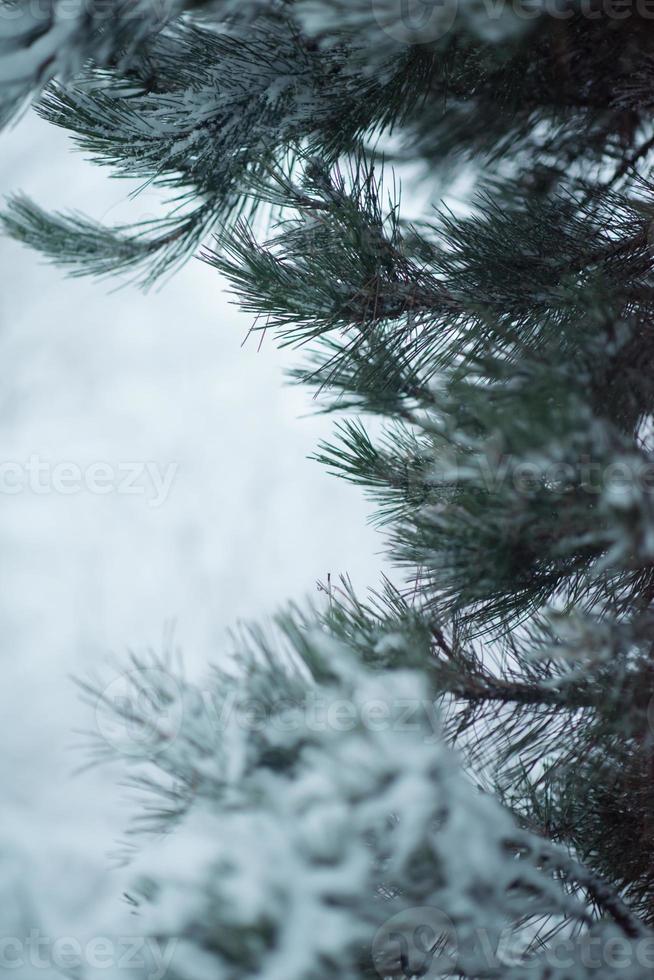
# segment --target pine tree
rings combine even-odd
[[[324,585],[326,608],[288,610],[273,629],[253,628],[237,634],[234,671],[214,670],[207,692],[184,682],[163,662],[133,662],[134,698],[100,706],[142,728],[147,766],[134,779],[156,796],[143,826],[154,837],[138,859],[131,899],[153,936],[177,938],[174,980],[429,976],[644,980],[654,965],[654,462],[652,442],[654,339],[652,128],[654,12],[646,3],[444,0],[249,0],[199,3],[157,2],[64,4],[51,0],[47,18],[28,3],[4,3],[0,73],[4,119],[28,100],[99,163],[170,191],[170,207],[155,221],[110,229],[78,214],[50,214],[21,195],[8,201],[3,228],[75,275],[126,276],[150,286],[194,253],[219,270],[258,329],[306,352],[293,380],[312,386],[321,409],[339,414],[334,441],[318,448],[317,460],[370,494],[398,576],[363,598],[346,579]],[[406,172],[437,205],[413,223],[402,214],[398,175]],[[129,747],[98,740],[96,757],[130,755]],[[465,185],[465,199],[448,209],[438,201]]]

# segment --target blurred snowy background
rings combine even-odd
[[[84,931],[100,902],[119,903],[120,889],[107,857],[133,808],[116,783],[116,773],[102,769],[72,776],[84,758],[76,732],[93,724],[92,712],[81,702],[70,675],[84,676],[128,650],[161,649],[170,622],[190,674],[202,674],[208,662],[224,656],[226,630],[239,619],[262,619],[290,598],[301,599],[314,591],[317,579],[347,571],[360,589],[379,581],[381,540],[365,522],[370,508],[356,490],[329,476],[307,457],[331,428],[330,420],[313,416],[310,395],[282,383],[293,354],[276,351],[270,338],[259,353],[254,339],[241,347],[250,322],[232,306],[216,273],[194,260],[160,291],[145,295],[131,287],[112,292],[113,285],[67,278],[15,243],[1,239],[0,356],[3,372],[0,390],[0,461],[23,465],[34,455],[49,465],[148,462],[178,468],[167,500],[156,508],[147,494],[0,492],[0,715],[2,719],[0,863],[0,907],[5,935],[14,927],[6,915],[34,917],[48,931],[72,936]],[[21,189],[48,208],[74,207],[112,223],[151,215],[157,203],[145,197],[127,201],[130,186],[84,160],[63,135],[31,115],[0,137],[0,184],[3,194]]]

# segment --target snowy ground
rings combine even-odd
[[[216,273],[194,261],[160,292],[145,296],[131,288],[111,293],[108,286],[85,280],[70,280],[12,242],[1,240],[0,354],[4,377],[0,389],[0,462],[12,464],[13,478],[31,458],[46,468],[38,482],[46,491],[0,492],[0,659],[0,715],[2,719],[0,853],[11,854],[0,867],[0,935],[19,927],[6,918],[20,909],[62,934],[75,935],[99,901],[115,901],[115,881],[105,874],[107,855],[123,826],[125,805],[109,771],[70,775],[82,758],[75,730],[93,723],[88,709],[79,702],[70,674],[87,674],[113,654],[162,645],[167,622],[175,621],[175,637],[193,673],[225,651],[225,630],[239,618],[262,618],[288,599],[311,594],[316,579],[347,570],[360,587],[377,582],[382,542],[365,523],[369,507],[354,489],[335,480],[306,458],[330,426],[329,420],[301,417],[312,410],[307,393],[282,386],[282,372],[291,355],[241,344],[249,323],[229,304]],[[143,200],[124,204],[128,187],[73,153],[62,134],[30,117],[0,139],[0,190],[24,190],[48,207],[74,207],[110,221],[142,216],[155,206]],[[170,492],[161,506],[153,506],[152,494],[54,492],[47,482],[55,464],[122,466],[146,462],[177,472]]]

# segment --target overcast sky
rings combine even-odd
[[[0,390],[0,454],[5,481],[0,497],[0,593],[2,760],[2,823],[0,827],[0,879],[11,892],[20,879],[46,921],[72,924],[104,888],[113,902],[112,884],[104,875],[106,855],[121,832],[122,813],[113,773],[103,770],[73,778],[70,773],[83,759],[75,730],[93,724],[89,710],[79,702],[70,674],[84,675],[129,649],[161,648],[169,623],[192,674],[225,655],[225,630],[239,619],[262,618],[288,600],[315,594],[315,580],[348,571],[359,588],[379,582],[381,539],[365,522],[371,508],[356,490],[336,480],[306,458],[332,426],[329,420],[313,417],[309,395],[282,382],[293,355],[251,342],[241,347],[249,322],[229,302],[217,273],[194,260],[161,291],[144,295],[133,287],[114,292],[108,284],[68,278],[19,245],[0,239],[3,288],[0,297],[0,350],[3,378]],[[0,181],[3,194],[21,189],[47,207],[74,207],[108,221],[140,218],[156,209],[156,199],[125,200],[130,186],[85,161],[61,133],[30,116],[0,138]],[[118,492],[118,485],[139,469],[141,476],[132,492]],[[12,851],[12,874],[2,862],[2,846]],[[0,908],[8,908],[0,885]]]

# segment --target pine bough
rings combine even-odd
[[[108,228],[78,214],[51,214],[21,195],[7,201],[4,229],[74,274],[126,275],[150,286],[195,251],[222,273],[258,329],[307,350],[296,380],[312,386],[323,409],[346,414],[316,458],[369,493],[405,583],[358,597],[347,579],[327,586],[327,611],[289,611],[271,631],[253,629],[240,637],[233,672],[215,671],[205,690],[188,685],[160,662],[131,664],[135,689],[117,711],[147,751],[99,739],[95,755],[136,760],[136,780],[159,801],[147,810],[142,828],[153,838],[135,861],[132,901],[152,936],[177,938],[173,980],[428,976],[645,980],[654,965],[654,660],[653,253],[654,185],[651,180],[654,25],[647,3],[617,13],[609,3],[456,4],[390,0],[72,4],[2,3],[0,101],[5,121],[31,98],[42,117],[63,128],[99,163],[168,191],[171,206],[146,224]],[[410,168],[416,183],[440,194],[466,177],[466,206],[406,221],[394,172]],[[117,706],[91,685],[86,693],[115,719]]]

